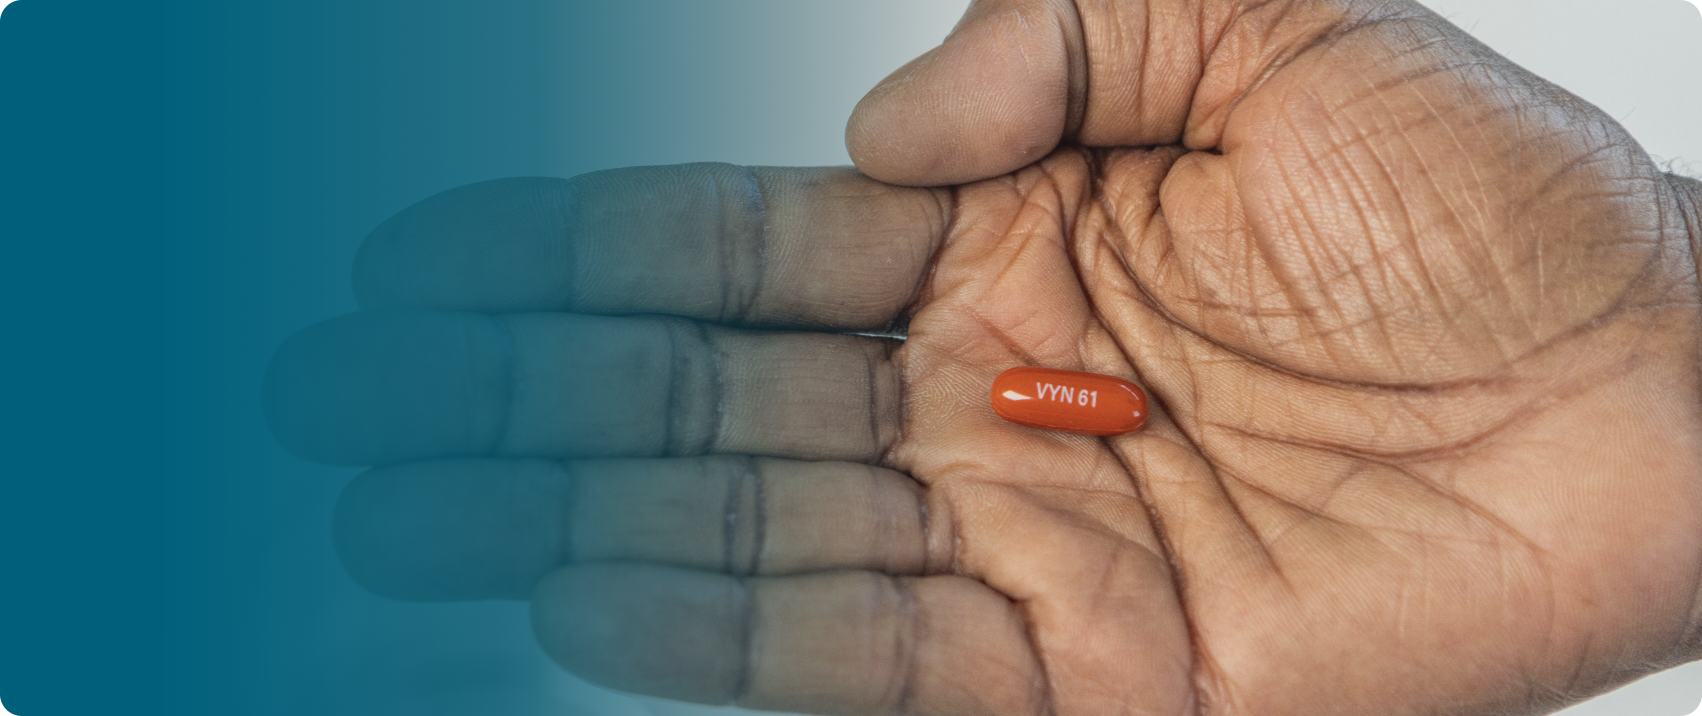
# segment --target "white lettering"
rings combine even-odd
[[[1091,391],[1084,388],[1075,388],[1067,386],[1036,382],[1036,393],[1038,399],[1077,405],[1083,407],[1097,407],[1098,391]],[[1031,399],[1027,396],[1015,397],[1021,395],[1012,391],[1006,391],[1005,397],[1015,400]]]

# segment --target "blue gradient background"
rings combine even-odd
[[[362,593],[340,570],[330,544],[330,508],[353,470],[308,465],[275,446],[259,415],[259,377],[279,341],[307,324],[354,309],[347,269],[362,236],[396,210],[448,187],[507,175],[570,175],[617,166],[704,161],[798,165],[846,163],[840,132],[852,105],[877,79],[940,40],[962,12],[963,0],[564,2],[505,0],[468,5],[435,0],[283,4],[18,0],[0,14],[0,304],[6,308],[0,367],[0,698],[14,714],[588,714],[674,716],[709,710],[601,692],[560,673],[533,643],[522,603],[400,604]],[[1430,4],[1516,60],[1605,107],[1659,156],[1701,163],[1702,16],[1680,0],[1602,2],[1436,2]],[[1702,699],[1702,669],[1692,664],[1567,713],[1678,716]]]

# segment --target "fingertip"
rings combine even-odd
[[[898,185],[933,186],[964,183],[1006,174],[1042,158],[1058,145],[1066,129],[1070,104],[1068,51],[1062,29],[1054,22],[1028,22],[1020,13],[972,13],[945,42],[887,77],[859,102],[846,128],[846,148],[857,168],[876,180]]]
[[[527,598],[540,579],[564,562],[564,516],[557,506],[572,503],[566,493],[569,483],[558,462],[539,460],[454,459],[416,462],[372,469],[354,478],[344,489],[335,508],[332,525],[335,550],[346,572],[361,586],[378,595],[406,601],[455,601]]]
[[[538,584],[530,604],[535,635],[547,654],[562,667],[590,681],[613,689],[701,703],[726,704],[736,698],[743,676],[746,633],[744,607],[748,596],[736,578],[678,569],[617,564],[594,564],[567,567],[553,572]]]
[[[566,306],[563,277],[571,274],[572,256],[564,249],[574,199],[572,180],[544,177],[514,177],[477,182],[449,189],[410,205],[376,227],[360,245],[353,264],[352,285],[358,304],[365,308],[386,307],[434,308],[496,312]]]
[[[508,362],[500,332],[486,315],[393,310],[360,312],[324,321],[289,337],[273,356],[263,380],[262,397],[264,416],[275,438],[287,449],[304,459],[334,465],[375,465],[417,458],[487,454],[498,440],[507,410]]]

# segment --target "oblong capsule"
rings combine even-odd
[[[1106,375],[1033,367],[1019,367],[1005,371],[993,381],[991,393],[991,404],[996,413],[1007,421],[1029,426],[1104,436],[1121,435],[1141,428],[1147,420],[1148,399],[1143,390],[1129,381]]]

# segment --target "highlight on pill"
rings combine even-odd
[[[1036,367],[1019,367],[1005,371],[994,380],[991,391],[991,403],[995,412],[1005,420],[1027,426],[1104,436],[1121,435],[1141,428],[1147,420],[1147,398],[1143,390],[1131,382],[1114,376]]]

